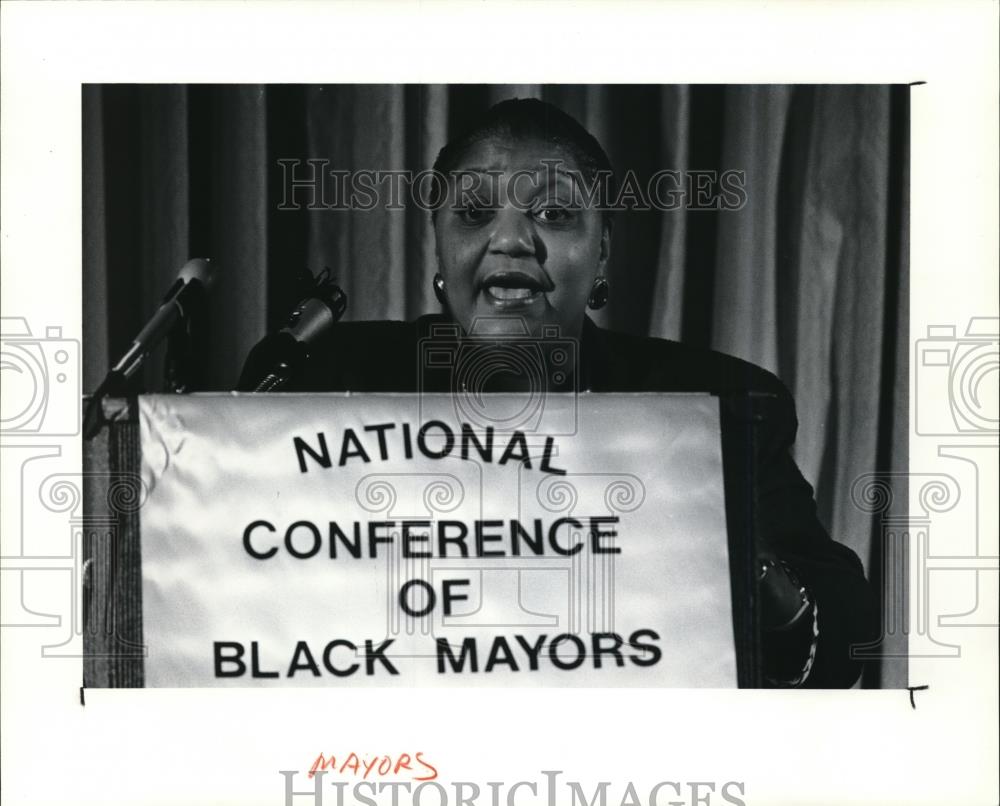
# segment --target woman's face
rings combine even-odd
[[[596,277],[604,272],[611,240],[600,210],[585,204],[574,173],[580,170],[569,154],[557,146],[534,140],[489,139],[469,147],[457,166],[449,200],[437,213],[435,232],[438,258],[450,312],[467,333],[498,335],[525,333],[541,336],[543,325],[557,325],[561,336],[579,337],[586,304]]]

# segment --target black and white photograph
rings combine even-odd
[[[613,9],[583,4],[475,4],[393,2],[374,7],[261,3],[12,3],[5,7],[2,382],[4,775],[10,803],[548,804],[995,803],[998,559],[995,486],[1000,482],[1000,312],[997,308],[997,119],[997,42],[983,36],[996,4],[968,2],[950,12],[925,6],[893,39],[876,36],[902,9],[793,4],[754,15],[725,3],[717,45],[707,43],[708,9],[624,3],[617,37]],[[44,770],[60,733],[67,780],[44,779]],[[51,32],[35,53],[19,31]]]
[[[83,94],[85,388],[99,394],[296,393],[405,393],[436,409],[450,396],[457,421],[432,420],[409,400],[374,397],[356,412],[349,400],[316,397],[311,418],[278,436],[268,409],[197,397],[201,409],[227,407],[220,432],[165,445],[161,420],[189,421],[165,400],[138,414],[143,423],[139,517],[112,565],[136,585],[121,607],[151,609],[145,618],[91,598],[94,613],[113,612],[136,633],[117,637],[126,646],[146,645],[144,667],[129,662],[121,684],[333,684],[356,663],[334,657],[385,645],[390,657],[429,654],[427,675],[532,686],[542,657],[556,673],[547,684],[571,685],[578,669],[585,685],[899,686],[906,672],[879,626],[901,603],[885,600],[883,519],[875,500],[891,471],[906,471],[906,354],[897,349],[906,330],[908,86],[404,85],[86,85]],[[215,570],[206,589],[231,603],[251,588],[238,618],[204,630],[204,647],[183,665],[163,642],[193,642],[182,617],[200,596],[189,566],[205,540],[229,542],[247,577]],[[286,505],[262,509],[231,533],[235,489],[253,487],[238,471],[264,454],[289,464],[288,487],[316,478],[319,502],[284,490]],[[669,500],[695,497],[714,485],[726,488],[716,504],[728,537],[729,569],[704,569],[687,552],[714,551],[704,517]],[[271,576],[270,629],[302,632],[301,613],[328,608],[312,641],[253,640],[259,575]],[[373,597],[306,595],[300,571],[315,565],[317,591],[334,575],[360,576]],[[737,676],[718,674],[719,652],[677,659],[672,645],[714,644],[721,633],[736,649]],[[199,490],[177,522],[159,514],[157,499],[174,483]],[[179,589],[130,563],[156,564],[160,543],[185,547],[172,572]],[[701,435],[681,401],[711,394],[718,424]],[[352,496],[364,505],[378,476],[394,506],[352,517]],[[703,605],[717,614],[668,612],[719,580],[727,583]],[[419,682],[387,660],[365,671],[383,684]],[[546,473],[546,448],[583,453]],[[623,621],[635,585],[652,608]],[[488,463],[523,477],[506,495]],[[527,518],[533,502],[567,519],[559,536],[558,518]],[[628,456],[638,442],[660,469],[644,477],[642,457]],[[191,480],[210,455],[220,464],[212,479]],[[428,653],[396,636],[415,630],[427,635]],[[441,493],[429,508],[405,486]],[[357,629],[366,619],[383,632],[375,644]],[[685,488],[677,478],[704,472],[700,487]],[[451,562],[477,565],[473,584]],[[427,460],[414,466],[409,431]],[[674,431],[697,444],[686,457]],[[334,507],[325,494],[344,475]],[[169,452],[153,466],[150,443]],[[155,320],[165,309],[177,320],[161,327]],[[644,428],[623,427],[637,410]]]

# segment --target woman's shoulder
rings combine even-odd
[[[786,386],[771,372],[746,360],[717,351],[667,339],[635,335],[598,327],[587,317],[581,340],[577,345],[581,365],[593,391],[736,392],[750,392],[789,397]],[[418,388],[421,366],[429,360],[447,360],[441,349],[452,341],[458,346],[458,328],[445,315],[429,314],[410,321],[364,321],[339,323],[326,360],[325,373],[366,379],[368,385],[381,379],[399,388]]]
[[[591,367],[600,386],[608,385],[620,387],[616,391],[659,391],[728,393],[733,392],[753,392],[784,397],[789,395],[786,387],[773,373],[746,360],[717,351],[676,341],[648,336],[640,336],[602,328],[592,323],[585,328],[584,341],[586,351],[596,365]]]
[[[662,391],[667,392],[755,392],[790,398],[787,389],[774,374],[750,362],[720,352],[670,340],[603,329],[586,317],[582,337],[576,346],[581,367],[590,390],[608,392]],[[315,351],[297,387],[314,391],[352,390],[383,391],[414,391],[421,387],[422,368],[429,362],[448,361],[443,349],[452,341],[458,345],[457,327],[444,315],[430,314],[410,321],[378,320],[339,322],[322,348]],[[252,352],[243,373],[253,375],[252,366],[259,357]]]

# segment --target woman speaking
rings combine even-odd
[[[602,146],[577,121],[552,105],[538,100],[508,100],[495,105],[471,129],[442,148],[435,163],[431,193],[438,268],[433,283],[444,314],[424,316],[413,322],[356,322],[337,325],[330,340],[312,354],[287,388],[294,391],[429,392],[540,392],[602,392],[710,392],[724,397],[749,394],[768,402],[758,424],[754,455],[757,581],[759,646],[764,684],[783,687],[849,687],[858,679],[861,664],[852,657],[852,647],[872,642],[877,634],[875,601],[859,560],[852,551],[831,539],[818,521],[812,491],[788,453],[798,428],[792,398],[780,380],[762,369],[736,358],[670,341],[611,332],[595,325],[585,312],[604,307],[611,293],[605,272],[613,241],[614,173]],[[492,352],[492,372],[467,377],[427,359],[435,342],[452,351],[465,340]],[[571,343],[577,353],[556,372],[528,373],[519,359],[525,340],[531,341],[544,367],[552,366]],[[263,342],[249,354],[239,388],[252,391],[270,360]]]

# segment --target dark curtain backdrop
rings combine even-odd
[[[816,489],[820,516],[835,538],[857,550],[877,585],[883,576],[879,522],[852,500],[852,483],[865,473],[907,470],[907,244],[908,88],[896,86],[500,86],[91,85],[83,88],[84,325],[85,387],[91,391],[153,311],[181,265],[191,256],[209,256],[223,269],[201,337],[202,389],[230,389],[251,346],[284,318],[297,299],[296,274],[329,267],[350,298],[347,319],[408,319],[438,309],[430,286],[436,262],[428,213],[415,209],[364,212],[279,210],[283,189],[281,159],[325,159],[333,170],[427,169],[445,141],[498,99],[534,96],[556,103],[579,120],[600,139],[619,173],[631,168],[642,179],[661,169],[745,170],[748,203],[739,211],[650,211],[619,214],[613,238],[609,306],[594,318],[603,326],[706,346],[748,359],[776,373],[795,394],[800,420],[796,460]],[[866,684],[906,685],[904,664],[873,665]],[[163,359],[157,355],[141,380],[142,392],[163,390]]]

